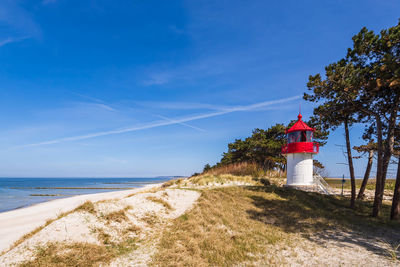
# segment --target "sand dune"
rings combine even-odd
[[[150,189],[151,188],[160,186],[160,184],[152,184],[138,189],[92,194],[83,195],[60,199],[55,200],[38,204],[28,207],[1,213],[0,214],[0,252],[6,250],[16,241],[24,235],[43,225],[47,220],[56,218],[59,214],[70,211],[74,209],[86,201],[91,201],[93,202],[103,200],[108,200],[116,198],[122,198],[131,194]]]

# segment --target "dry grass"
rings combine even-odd
[[[236,182],[238,182],[246,184],[254,184],[255,180],[250,176],[237,176],[229,174],[211,175],[213,174],[203,174],[205,175],[201,175],[195,176],[189,179],[187,183],[191,183],[195,185],[205,186],[206,185],[213,185],[217,184],[222,185],[231,183]],[[182,185],[185,186],[185,183]]]
[[[325,178],[326,182],[331,186],[337,188],[341,188],[342,186],[342,178]],[[386,180],[385,189],[388,190],[394,190],[395,183],[395,179],[388,179]],[[375,190],[376,180],[377,179],[369,179],[366,188],[368,190]],[[351,188],[351,184],[349,179],[346,179],[346,181],[344,184],[344,189],[349,189]],[[362,179],[356,179],[356,188],[360,188],[362,181]]]
[[[384,241],[384,242],[386,246],[386,251],[390,258],[394,261],[400,261],[400,253],[398,252],[400,247],[400,243],[396,245],[393,245],[386,241]]]
[[[145,213],[143,217],[141,219],[149,225],[152,226],[160,222],[160,218],[153,212],[148,212],[146,213]]]
[[[348,198],[322,195],[269,185],[271,186],[232,187],[204,190],[196,206],[189,212],[174,220],[169,229],[163,232],[158,251],[153,258],[151,264],[157,266],[218,266],[251,265],[256,262],[261,262],[265,265],[286,265],[286,261],[280,263],[273,251],[284,247],[289,249],[298,245],[296,237],[300,235],[305,238],[322,231],[336,229],[347,229],[353,231],[364,231],[369,234],[378,233],[378,229],[390,232],[398,228],[400,224],[386,221],[385,219],[369,217],[371,203],[366,201],[358,203],[356,212],[348,208]],[[385,217],[391,207],[385,204],[382,209]]]
[[[174,185],[178,185],[178,186],[182,184],[183,182],[187,180],[187,178],[178,178],[180,179],[176,179],[170,180],[162,184],[161,188],[166,188]]]
[[[141,230],[142,229],[138,226],[131,224],[133,225],[131,225],[124,230],[124,233],[127,233],[132,232],[136,234],[138,234]]]
[[[246,210],[253,208],[252,200],[246,196],[240,188],[229,188],[231,189],[213,190],[207,190],[203,192],[195,208],[191,211],[183,215],[174,221],[170,229],[164,232],[159,246],[159,250],[153,259],[152,265],[163,266],[230,266],[236,263],[254,259],[255,255],[262,252],[267,244],[275,244],[276,242],[285,238],[279,231],[276,231],[275,226],[258,221],[251,220],[247,214]]]
[[[93,232],[97,233],[98,240],[103,244],[106,245],[108,245],[112,243],[111,240],[111,235],[107,233],[102,229],[100,228],[95,228]]]
[[[57,216],[57,218],[47,220],[46,223],[41,226],[38,227],[32,231],[26,234],[19,239],[15,242],[13,244],[8,250],[3,251],[0,255],[1,256],[10,251],[22,243],[26,240],[30,238],[55,221],[64,217],[74,212],[81,211],[85,211],[90,213],[95,214],[95,210],[93,202],[87,201],[81,205],[73,210],[71,211],[62,213]]]
[[[102,213],[99,217],[105,220],[109,223],[112,221],[120,223],[124,221],[128,221],[129,219],[126,214],[126,211],[133,208],[129,205],[123,209],[105,214]]]
[[[96,214],[96,210],[94,206],[93,202],[89,201],[84,202],[82,205],[81,205],[72,211],[72,212],[79,211],[84,211],[88,212],[92,214]]]
[[[153,202],[163,205],[166,209],[171,210],[173,210],[173,207],[166,201],[160,198],[159,198],[152,196],[148,196],[146,199]]]
[[[53,219],[55,220],[47,220],[45,224],[41,226],[38,227],[32,231],[26,234],[19,239],[15,242],[13,244],[8,250],[6,250],[2,253],[0,255],[1,256],[10,251],[22,243],[26,240],[30,238],[39,232],[44,228],[49,225],[57,219]],[[56,218],[59,219],[61,215]],[[64,217],[64,214],[63,215]]]
[[[106,220],[108,222],[112,221],[120,223],[128,220],[128,218],[124,209],[118,211],[116,211],[106,214],[100,217]]]
[[[38,247],[33,260],[26,261],[19,265],[21,267],[30,267],[71,266],[77,267],[96,266],[108,264],[112,259],[130,252],[137,248],[134,238],[125,238],[121,243],[116,243],[109,241],[109,235],[105,234],[102,230],[98,230],[103,235],[103,245],[98,245],[86,243],[76,243],[68,244],[56,242],[47,244],[46,246]]]
[[[255,163],[242,162],[240,163],[230,164],[217,167],[213,168],[205,173],[203,174],[214,175],[229,174],[237,176],[249,176],[257,178],[263,177],[267,178],[272,177],[286,177],[286,173],[278,170],[265,170],[261,167]]]
[[[37,248],[35,259],[30,261],[26,261],[18,266],[23,267],[38,267],[59,266],[64,267],[75,266],[80,267],[93,266],[97,266],[103,263],[109,263],[113,257],[112,251],[103,246],[85,243],[62,244],[60,243],[51,243],[44,247]]]
[[[125,254],[131,252],[137,248],[136,242],[135,238],[129,237],[129,233],[133,232],[137,233],[141,229],[133,224],[123,231],[123,235],[118,238],[119,242],[112,241],[112,237],[110,234],[106,233],[104,229],[98,228],[93,229],[93,233],[97,233],[98,240],[102,243],[100,245],[85,243],[69,243],[53,242],[37,248],[33,260],[26,261],[18,266],[38,266],[42,267],[55,266],[101,266],[108,263],[113,259]],[[113,215],[110,220],[120,219],[119,215]]]
[[[271,171],[269,172],[265,172],[266,175],[263,177],[256,177],[248,175],[244,176],[229,174],[218,174],[216,175],[208,173],[198,175],[188,178],[184,179],[172,180],[164,183],[162,187],[165,188],[173,186],[187,188],[193,188],[193,186],[207,186],[211,187],[213,186],[236,185],[240,184],[245,185],[268,185],[272,183],[278,185],[283,185],[285,181],[283,178],[274,176],[275,171]],[[269,178],[267,177],[272,176]]]

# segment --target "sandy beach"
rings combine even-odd
[[[160,186],[160,184],[151,184],[141,188],[129,190],[92,194],[81,195],[68,198],[58,199],[11,211],[0,213],[0,252],[1,252],[7,249],[16,241],[24,235],[30,232],[44,224],[49,220],[57,218],[57,216],[63,213],[71,211],[88,200],[93,202],[105,200],[110,200],[118,198],[123,198],[129,195]]]
[[[62,250],[62,254],[69,251],[69,246],[74,250],[77,246],[86,251],[85,255],[95,255],[95,257],[106,257],[105,261],[112,266],[138,266],[146,265],[154,253],[156,244],[162,230],[174,219],[180,216],[192,207],[201,194],[192,190],[187,190],[164,188],[159,184],[152,184],[141,188],[131,190],[85,195],[51,201],[25,208],[6,212],[0,214],[0,249],[2,253],[0,257],[0,266],[30,265],[29,261],[34,260],[41,248],[49,248],[56,247]],[[127,249],[131,253],[126,253]]]

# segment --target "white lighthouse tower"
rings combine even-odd
[[[282,154],[286,155],[287,163],[287,185],[292,186],[307,186],[314,185],[313,176],[313,155],[319,153],[319,147],[318,143],[313,142],[313,134],[315,130],[302,121],[302,115],[298,114],[298,120],[290,129],[286,131],[287,137],[287,144],[282,147]]]

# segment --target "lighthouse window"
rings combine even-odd
[[[313,132],[311,131],[297,131],[288,134],[288,143],[303,142],[312,142],[313,136]]]
[[[302,142],[301,141],[301,132],[297,131],[298,132],[293,132],[288,134],[288,143]]]
[[[313,140],[313,132],[311,131],[306,131],[306,142],[312,142]]]

